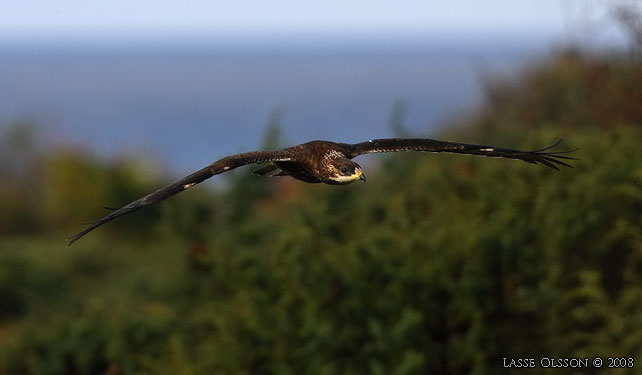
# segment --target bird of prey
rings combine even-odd
[[[251,164],[266,164],[253,173],[260,176],[289,176],[308,183],[323,183],[335,185],[348,184],[355,181],[367,181],[359,164],[351,160],[357,156],[364,154],[409,151],[432,152],[442,152],[523,160],[528,163],[544,165],[559,170],[558,166],[572,167],[563,160],[577,160],[575,158],[565,155],[576,150],[550,152],[549,150],[561,143],[561,139],[552,145],[538,150],[526,151],[483,145],[469,144],[417,138],[391,138],[389,139],[377,139],[354,144],[339,143],[317,140],[274,151],[256,151],[227,156],[167,186],[138,199],[114,211],[102,218],[90,224],[87,228],[70,238],[67,247],[96,228],[114,219],[163,200],[181,192],[213,176],[240,167]]]

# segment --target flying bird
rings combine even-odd
[[[572,167],[563,160],[578,160],[566,155],[577,150],[559,151],[554,152],[548,151],[560,143],[561,139],[552,145],[538,150],[526,151],[482,145],[469,144],[417,138],[404,139],[400,138],[389,139],[377,139],[354,144],[339,143],[317,140],[275,151],[254,151],[228,156],[218,160],[202,169],[191,174],[170,185],[142,197],[110,213],[104,217],[90,224],[87,228],[70,238],[68,246],[98,227],[112,220],[147,206],[154,204],[183,191],[213,176],[250,164],[266,164],[253,173],[260,176],[289,176],[308,183],[324,183],[334,185],[343,185],[358,181],[366,181],[366,177],[358,163],[351,160],[362,154],[397,152],[403,151],[442,152],[522,160],[534,164],[540,164],[559,170],[558,166]]]

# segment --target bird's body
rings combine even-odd
[[[341,172],[341,168],[349,169],[353,174],[359,165],[350,161],[350,145],[346,144],[316,140],[280,150],[276,152],[282,157],[286,157],[290,160],[277,160],[272,162],[267,166],[254,172],[258,175],[266,175],[261,170],[271,170],[269,176],[289,176],[302,181],[309,183],[343,184],[351,182],[347,179],[341,180],[333,177],[337,171]]]
[[[324,183],[334,185],[348,184],[360,180],[365,181],[365,175],[358,164],[351,159],[361,154],[407,151],[444,152],[522,160],[534,164],[540,163],[555,169],[559,166],[572,167],[563,160],[576,159],[562,154],[573,151],[546,152],[551,148],[559,144],[561,140],[549,147],[532,151],[525,151],[489,146],[442,141],[431,139],[414,139],[392,138],[372,140],[355,144],[340,143],[317,140],[274,151],[256,151],[227,156],[198,171],[193,173],[174,183],[138,199],[114,211],[90,225],[84,230],[71,238],[68,246],[97,227],[116,218],[160,201],[185,190],[215,175],[249,164],[263,164],[254,174],[262,176],[288,176],[309,183]]]

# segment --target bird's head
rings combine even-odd
[[[330,172],[327,183],[334,184],[348,184],[360,180],[366,182],[366,176],[362,171],[360,165],[349,159],[339,158],[332,161],[330,165]]]

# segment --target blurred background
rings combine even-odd
[[[414,1],[294,3],[287,1],[154,1],[96,3],[68,0],[51,3],[33,0],[0,6],[0,374],[142,374],[146,373],[299,374],[489,374],[520,371],[504,367],[503,358],[624,357],[642,360],[642,129],[642,2],[581,0],[454,2]],[[186,193],[105,225],[67,249],[65,239],[107,212],[102,206],[118,207],[229,154],[263,148],[277,148],[316,139],[352,142],[393,136],[431,137],[525,149],[539,148],[564,138],[561,148],[580,148],[574,168],[561,171],[506,160],[423,154],[378,155],[356,159],[367,167],[368,185],[319,186],[288,179],[260,179],[247,168],[214,178]],[[539,369],[564,374],[565,369]],[[591,367],[581,373],[602,373]]]

